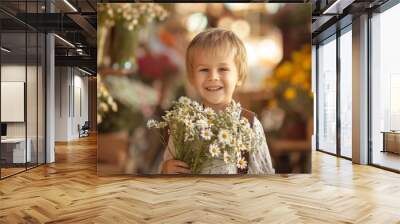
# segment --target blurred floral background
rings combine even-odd
[[[173,100],[185,95],[197,100],[196,95],[186,79],[184,61],[186,46],[196,34],[210,27],[220,27],[231,29],[244,41],[248,56],[249,74],[244,86],[236,92],[235,98],[242,106],[255,112],[263,124],[275,169],[279,173],[309,173],[311,169],[311,147],[313,98],[311,90],[311,4],[257,3],[229,3],[195,4],[181,3],[167,4],[145,3],[98,3],[98,102],[97,106],[98,112],[97,122],[98,132],[98,175],[119,174],[157,174],[164,149],[157,133],[146,128],[146,121],[151,118],[159,119],[165,109],[169,109]]]

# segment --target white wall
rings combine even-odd
[[[55,141],[68,141],[68,99],[69,101],[68,92],[69,78],[68,73],[69,69],[66,67],[56,67],[55,70]]]
[[[16,81],[25,82],[26,69],[25,65],[2,65],[1,68],[1,81]],[[8,123],[7,121],[7,136],[10,137],[25,137],[25,123],[23,122],[12,122]],[[36,91],[35,93],[27,93],[28,97],[34,95],[36,98]],[[33,68],[28,66],[28,72]],[[1,108],[1,110],[5,110],[8,108]]]
[[[70,141],[79,138],[78,128],[78,124],[83,125],[88,119],[88,78],[81,72],[78,69],[70,67],[56,67],[56,82],[55,105],[56,128],[55,139],[57,141]],[[82,107],[80,112],[80,106]]]
[[[74,102],[72,125],[71,135],[75,137],[78,137],[78,127],[77,129],[78,124],[83,125],[85,121],[88,121],[88,78],[86,77],[80,76],[83,74],[78,70],[75,70],[74,81],[73,86],[74,84],[74,93],[73,91],[74,97],[73,95]],[[75,73],[78,71],[78,75]]]

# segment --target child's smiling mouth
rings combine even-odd
[[[218,91],[223,89],[223,87],[221,86],[209,86],[204,88],[208,91]]]

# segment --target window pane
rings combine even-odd
[[[398,26],[398,21],[400,21],[400,4],[399,4],[382,13],[374,15],[371,20],[372,30],[372,78],[371,82],[372,94],[371,105],[372,127],[372,163],[398,170],[400,170],[400,113],[399,109],[400,83],[400,64],[398,60],[398,52],[400,52],[400,46],[398,42],[400,38],[400,32],[393,28]]]
[[[333,153],[336,153],[336,42],[334,38],[333,40],[325,44],[319,46],[318,51],[318,113],[318,148],[321,150]]]
[[[340,109],[341,131],[341,155],[351,158],[352,156],[352,32],[350,31],[341,35],[340,40],[340,98]]]

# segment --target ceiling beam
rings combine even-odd
[[[338,14],[342,14],[344,10],[345,9],[355,1],[356,0],[336,0],[325,9],[322,14],[326,15],[330,14],[333,15]]]
[[[91,38],[96,38],[96,28],[95,28],[88,22],[86,18],[79,14],[67,14],[67,16],[83,29]]]
[[[86,56],[55,56],[55,65],[58,66],[66,66],[87,67],[94,71],[96,71],[96,67],[97,65],[96,61],[96,57]]]

